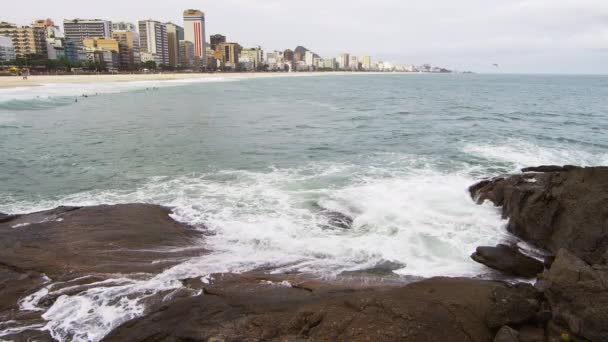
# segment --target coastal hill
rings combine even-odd
[[[484,180],[470,188],[471,195],[479,203],[489,201],[502,208],[503,216],[509,219],[508,230],[522,241],[511,241],[499,246],[481,246],[473,255],[474,259],[498,270],[495,279],[527,278],[527,282],[455,278],[433,278],[411,283],[390,277],[354,276],[323,279],[301,274],[266,274],[262,270],[241,274],[214,274],[204,278],[183,278],[180,286],[146,294],[144,312],[138,317],[122,324],[102,338],[106,341],[299,341],[303,340],[324,341],[608,341],[608,206],[608,167],[543,166],[525,169],[523,173]],[[207,257],[203,233],[171,219],[169,209],[153,205],[130,204],[126,205],[87,207],[63,207],[48,211],[21,215],[0,215],[0,315],[2,321],[21,322],[34,328],[20,330],[1,339],[51,341],[54,337],[42,327],[45,321],[41,315],[65,294],[72,295],[88,290],[100,282],[110,287],[117,273],[128,275],[157,274],[193,256]],[[544,252],[535,254],[520,247],[525,242]],[[21,299],[42,288],[47,290],[25,303]],[[23,306],[34,310],[24,313]]]

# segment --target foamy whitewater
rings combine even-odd
[[[498,210],[489,204],[478,206],[470,198],[466,188],[484,177],[517,171],[520,167],[545,164],[608,165],[608,142],[603,134],[608,127],[604,100],[608,96],[607,78],[593,77],[444,75],[362,75],[248,80],[182,84],[147,91],[127,87],[72,102],[52,102],[59,98],[74,95],[73,90],[57,88],[37,96],[47,96],[51,105],[36,107],[38,98],[26,97],[0,98],[0,212],[23,213],[66,205],[120,204],[137,202],[161,204],[173,208],[173,218],[205,231],[205,246],[212,254],[191,259],[158,275],[117,275],[115,279],[100,282],[78,295],[63,295],[42,315],[46,322],[32,327],[18,322],[0,322],[0,336],[27,329],[48,330],[54,338],[64,341],[97,341],[125,321],[144,314],[144,299],[158,292],[182,287],[180,280],[220,272],[243,272],[262,268],[273,273],[296,272],[331,278],[345,271],[368,269],[387,260],[404,265],[394,273],[408,277],[459,276],[492,276],[492,272],[468,258],[477,246],[495,244],[510,238]],[[21,311],[40,311],[38,300],[55,291],[53,279],[48,279],[47,286],[20,301]],[[352,229],[333,227],[324,212],[330,210],[353,218]]]

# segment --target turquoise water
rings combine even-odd
[[[576,76],[486,75],[363,75],[296,77],[181,83],[144,82],[123,84],[61,85],[22,90],[0,90],[0,212],[16,213],[49,208],[62,204],[83,205],[106,203],[151,202],[173,207],[175,218],[211,232],[206,241],[213,255],[193,259],[149,280],[69,297],[46,312],[47,328],[59,339],[97,340],[120,322],[137,315],[143,304],[129,296],[132,305],[118,308],[100,298],[110,298],[175,286],[174,280],[224,271],[238,272],[263,267],[274,272],[301,272],[332,276],[341,272],[368,268],[386,260],[402,263],[398,274],[426,277],[440,275],[471,276],[489,274],[489,270],[468,260],[476,246],[500,242],[508,236],[496,207],[474,205],[465,189],[478,179],[538,164],[608,165],[608,77]],[[325,211],[341,212],[355,220],[350,230],[332,227]]]
[[[515,163],[525,165],[535,159],[516,159],[522,148],[541,154],[547,149],[557,157],[537,162],[604,163],[608,145],[605,132],[608,127],[608,77],[433,75],[361,75],[247,80],[234,82],[206,83],[93,96],[74,103],[73,98],[11,102],[0,102],[0,183],[1,209],[7,209],[6,197],[19,201],[53,198],[95,189],[122,189],[139,186],[153,176],[182,176],[229,169],[266,172],[271,168],[299,167],[315,162],[366,163],[366,159],[383,153],[410,154],[431,159],[441,171],[462,168],[464,164],[491,170],[510,171]],[[514,155],[492,156],[491,146],[507,149]],[[0,101],[11,96],[0,93]]]

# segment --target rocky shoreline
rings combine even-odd
[[[242,274],[215,274],[207,278],[181,279],[183,287],[159,292],[147,298],[144,314],[121,325],[104,337],[104,341],[492,341],[500,342],[556,341],[608,341],[608,186],[608,167],[541,166],[522,170],[521,174],[502,176],[482,181],[468,189],[478,203],[489,201],[502,208],[503,217],[509,220],[507,229],[517,238],[547,252],[547,256],[532,255],[518,244],[508,243],[497,246],[480,246],[472,255],[473,259],[508,275],[531,279],[534,284],[458,278],[432,278],[408,284],[373,280],[322,280],[300,275],[269,275],[258,272]],[[87,207],[66,207],[25,215],[0,215],[0,330],[6,333],[0,340],[21,341],[53,341],[52,336],[42,328],[46,322],[41,315],[63,295],[75,295],[103,281],[106,287],[119,275],[157,274],[191,257],[206,255],[204,237],[200,231],[170,219],[170,209],[154,205],[130,204],[126,205]],[[37,299],[24,303],[23,298],[44,288]],[[16,322],[31,329],[14,329]]]

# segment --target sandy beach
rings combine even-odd
[[[0,89],[23,87],[29,87],[40,86],[48,84],[86,84],[97,83],[120,82],[154,81],[186,80],[219,78],[226,79],[260,78],[271,77],[300,77],[330,75],[353,75],[372,74],[370,73],[338,72],[326,73],[312,72],[290,73],[272,73],[194,73],[190,74],[180,73],[160,73],[146,74],[86,75],[42,75],[30,76],[26,81],[20,76],[12,76],[0,77]]]

